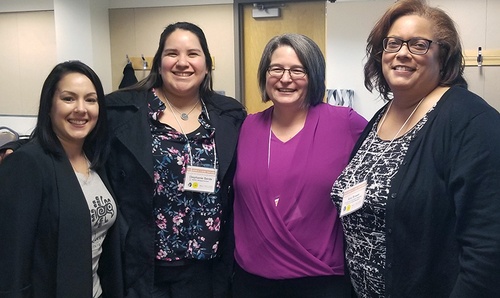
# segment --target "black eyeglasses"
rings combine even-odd
[[[405,43],[410,53],[417,55],[423,55],[427,53],[429,49],[431,44],[433,41],[428,39],[420,38],[414,38],[407,40],[403,40],[399,38],[395,37],[386,37],[383,41],[383,47],[384,51],[391,53],[397,53],[402,47]],[[439,42],[434,42],[437,43]]]
[[[284,75],[285,71],[288,71],[289,75],[292,79],[299,79],[304,77],[307,73],[305,69],[301,68],[291,68],[287,69],[280,67],[275,66],[273,67],[268,68],[268,72],[271,77],[280,78]]]

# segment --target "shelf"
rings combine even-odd
[[[129,57],[130,60],[135,71],[136,70],[150,70],[152,65],[153,57],[144,57],[144,58],[147,62],[147,66],[145,69],[143,66],[143,61],[142,57]]]
[[[483,49],[482,51],[483,61],[482,66],[500,66],[500,50],[493,50]],[[478,51],[476,50],[465,50],[464,52],[465,66],[473,66],[477,67],[477,59]]]

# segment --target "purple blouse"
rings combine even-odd
[[[235,256],[237,263],[246,271],[269,279],[283,279],[310,276],[339,275],[344,274],[343,233],[336,209],[330,198],[331,188],[335,180],[348,163],[351,151],[356,141],[366,124],[366,120],[349,108],[332,106],[328,104],[322,103],[309,109],[304,128],[288,142],[282,142],[269,132],[273,107],[262,112],[247,116],[241,129],[237,151],[237,168],[234,180],[235,194],[234,212],[235,240]]]

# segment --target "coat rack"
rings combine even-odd
[[[500,50],[496,49],[485,49],[480,47],[476,50],[465,50],[463,54],[465,61],[465,66],[474,66],[478,67],[487,66],[500,66]]]
[[[151,70],[152,63],[153,61],[153,57],[146,57],[143,55],[141,55],[140,57],[134,56],[130,57],[129,58],[127,54],[128,60],[132,65],[133,69],[136,70]]]

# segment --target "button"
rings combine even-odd
[[[392,263],[388,263],[387,266],[388,269],[391,269],[392,267]]]
[[[388,234],[392,234],[392,230],[390,227],[387,231]]]
[[[397,195],[397,193],[393,193],[389,196],[393,199],[396,199]]]

